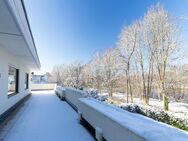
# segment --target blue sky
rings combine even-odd
[[[96,51],[104,51],[106,48],[115,46],[119,34],[122,27],[129,24],[135,20],[142,18],[144,14],[150,6],[156,4],[159,0],[44,0],[24,0],[34,38],[37,48],[42,67],[41,70],[44,72],[50,71],[54,65],[61,64],[67,64],[79,60],[84,63],[88,62]],[[188,46],[188,0],[161,0],[160,3],[174,16],[178,19],[177,21],[181,28],[182,34],[182,41],[184,44],[184,49],[188,49],[187,44]]]

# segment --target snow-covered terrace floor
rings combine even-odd
[[[65,101],[60,101],[54,93],[54,91],[38,91],[33,93],[33,95],[29,98],[12,119],[12,120],[8,121],[8,124],[3,127],[0,132],[0,141],[94,141],[93,137],[90,134],[83,126],[78,123],[77,118],[77,114]]]

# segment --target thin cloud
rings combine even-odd
[[[184,15],[179,18],[182,20],[187,20],[188,22],[188,15]]]

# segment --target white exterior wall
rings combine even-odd
[[[30,81],[29,84],[29,89],[27,90],[26,91],[24,87],[25,79],[25,73],[28,73],[29,75],[29,81],[31,75],[30,70],[23,65],[22,62],[19,58],[8,52],[1,46],[0,47],[0,115],[3,113],[15,104],[20,100],[30,93]],[[18,69],[19,69],[19,85],[18,83],[19,89],[19,93],[8,97],[8,73],[9,65],[10,65]]]

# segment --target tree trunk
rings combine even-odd
[[[127,79],[127,104],[129,101],[129,92],[131,94],[132,91],[130,87],[130,80],[129,71],[130,65],[128,61],[127,65],[127,69],[126,73]]]
[[[146,104],[147,104],[146,97],[146,90],[145,81],[145,77],[144,72],[143,65],[141,65],[142,73],[142,85],[143,89],[142,93],[143,91],[142,97],[142,101]]]
[[[112,94],[113,94],[111,86],[109,87],[111,88],[108,88],[109,97],[112,98]]]
[[[128,96],[129,91],[129,87],[128,78],[126,78],[126,93],[127,99],[127,103],[129,103],[129,94]],[[126,75],[126,77],[127,77],[127,76]]]
[[[133,97],[131,84],[129,79],[129,87],[131,99],[131,103],[133,103]]]
[[[163,93],[163,98],[164,104],[163,102],[164,106],[164,110],[167,111],[169,110],[168,102],[169,104],[167,96],[164,94]]]

